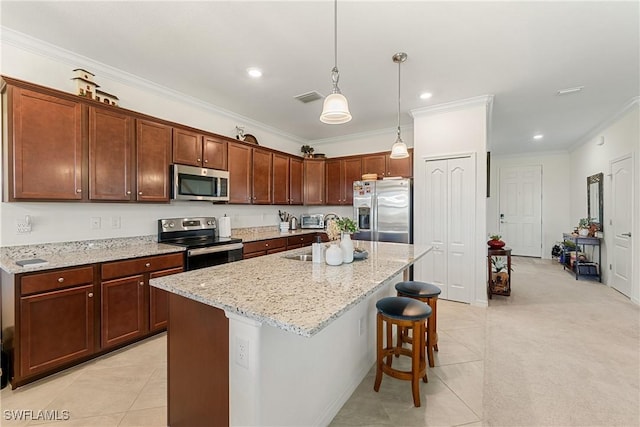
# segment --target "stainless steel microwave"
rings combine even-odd
[[[224,171],[176,164],[172,166],[172,199],[177,200],[207,201],[220,202],[229,201],[229,171]]]
[[[300,218],[300,224],[301,228],[306,229],[323,229],[325,225],[324,220],[324,214],[302,214]]]

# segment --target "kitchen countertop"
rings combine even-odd
[[[185,251],[182,247],[163,244],[159,244],[153,240],[155,236],[141,236],[143,237],[124,238],[83,241],[7,247],[0,248],[0,269],[12,274],[39,271],[126,259],[147,256],[159,255]],[[45,265],[36,267],[22,267],[15,264],[17,260],[31,259],[32,258],[40,258],[49,262]]]
[[[310,247],[244,260],[234,263],[181,273],[151,280],[151,285],[205,304],[225,310],[306,337],[312,337],[344,313],[381,287],[432,249],[428,246],[375,242],[353,241],[356,245],[369,251],[369,258],[338,266],[287,259],[285,255],[310,253]]]

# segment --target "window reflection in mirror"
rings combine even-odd
[[[603,173],[600,173],[587,177],[587,199],[588,217],[591,218],[591,222],[596,223],[601,231],[603,230]]]

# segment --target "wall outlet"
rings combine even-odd
[[[245,339],[241,338],[236,338],[236,362],[238,365],[248,369],[249,367],[249,341]]]
[[[114,229],[120,229],[121,227],[121,217],[119,216],[115,216],[111,217],[111,228]]]
[[[16,232],[19,234],[27,234],[31,232],[32,231],[30,223],[17,221],[16,224]]]
[[[91,229],[100,229],[101,227],[101,218],[99,217],[91,217],[90,221],[90,225]]]

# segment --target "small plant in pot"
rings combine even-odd
[[[588,236],[589,232],[589,228],[591,223],[591,218],[586,217],[588,218],[582,218],[579,220],[578,227],[578,234],[583,237]]]
[[[499,249],[505,246],[505,242],[501,240],[501,235],[494,234],[496,235],[490,235],[490,239],[487,243],[490,248],[495,249]]]
[[[313,156],[314,148],[308,145],[304,145],[301,147],[301,151],[304,155],[304,157],[308,158],[312,158]]]

